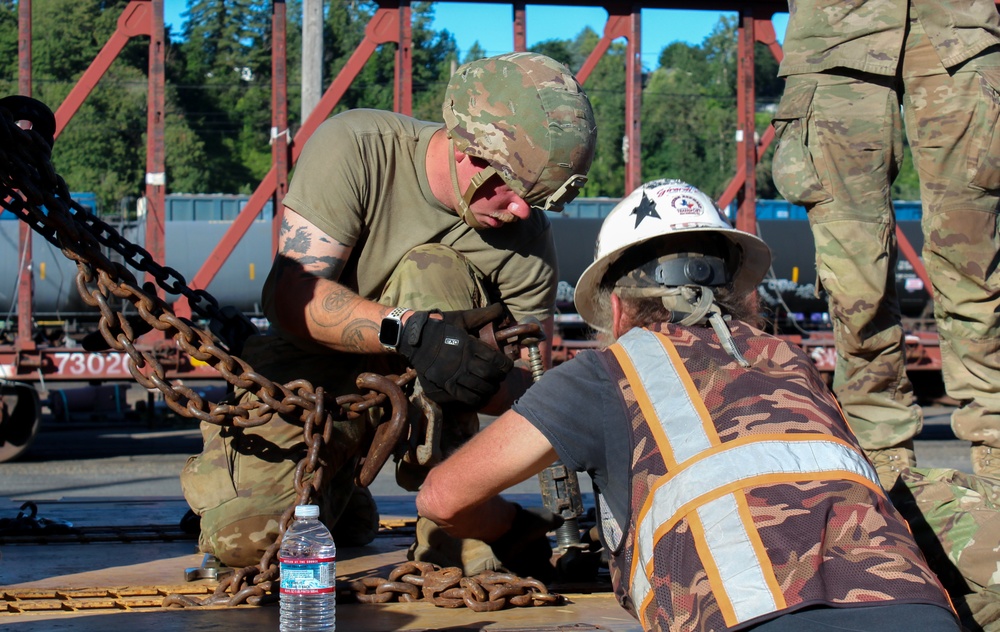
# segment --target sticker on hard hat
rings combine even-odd
[[[671,223],[669,227],[673,230],[686,230],[691,229],[712,228],[713,226],[704,222],[683,222],[681,223]]]
[[[677,195],[672,201],[672,205],[677,212],[682,215],[700,215],[705,211],[702,205],[699,201],[692,197],[684,195]]]
[[[646,217],[650,217],[658,219],[662,219],[656,210],[656,205],[643,192],[640,204],[630,213],[636,217],[634,228],[638,229],[640,224]]]

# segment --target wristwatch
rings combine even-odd
[[[390,312],[387,316],[382,319],[379,332],[379,340],[383,347],[391,351],[396,351],[402,337],[403,325],[401,321],[401,317],[410,310],[402,307],[397,307]]]

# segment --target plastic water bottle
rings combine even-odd
[[[280,632],[307,632],[334,631],[336,627],[336,547],[329,530],[318,518],[320,509],[315,505],[300,505],[295,508],[295,519],[286,532],[279,552],[280,572]]]

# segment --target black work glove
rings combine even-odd
[[[416,371],[426,395],[438,403],[459,402],[475,407],[480,406],[498,391],[501,382],[513,366],[513,362],[502,353],[470,334],[468,330],[475,330],[502,315],[502,305],[495,304],[485,308],[442,313],[437,311],[419,311],[410,316],[406,322],[398,349]],[[441,313],[443,320],[430,319],[431,313]]]
[[[555,568],[551,562],[552,547],[546,533],[558,529],[564,522],[562,517],[542,507],[527,509],[515,503],[516,511],[511,527],[504,535],[489,544],[495,555],[507,570],[522,577],[532,577],[544,582],[549,581],[554,577]]]

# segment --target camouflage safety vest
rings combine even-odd
[[[619,387],[632,432],[629,524],[619,525],[600,502],[604,535],[611,553],[611,571],[617,597],[648,630],[722,630],[740,628],[809,605],[928,603],[950,607],[947,597],[916,546],[905,522],[887,500],[876,474],[858,446],[832,396],[807,357],[790,344],[740,323],[733,323],[734,340],[752,366],[744,370],[721,347],[713,329],[668,325],[630,331],[601,354],[604,364]]]

